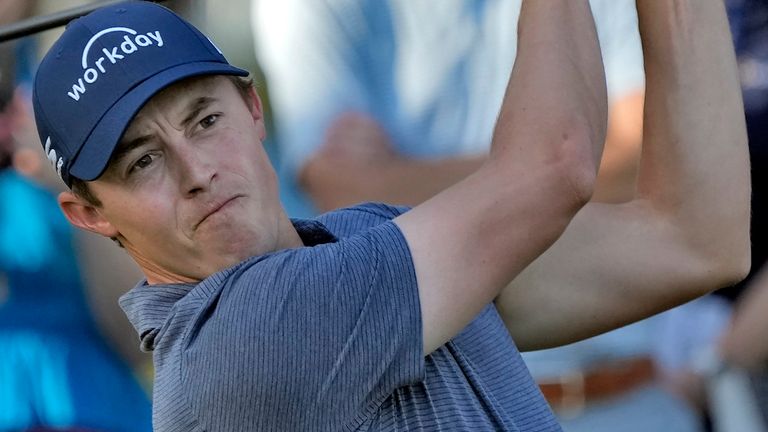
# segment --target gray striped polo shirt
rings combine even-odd
[[[494,306],[490,305],[456,337],[426,357],[422,353],[422,329],[418,293],[412,260],[405,239],[391,219],[406,210],[378,204],[366,204],[294,223],[307,247],[285,250],[253,258],[211,276],[198,284],[151,285],[140,283],[119,301],[141,337],[141,349],[153,352],[155,370],[153,418],[156,432],[314,431],[557,431],[561,430],[530,375]]]

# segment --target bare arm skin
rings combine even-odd
[[[722,0],[637,1],[646,68],[646,92],[643,139],[637,199],[622,205],[588,204],[577,214],[562,237],[511,284],[496,301],[508,327],[521,349],[539,349],[573,342],[643,318],[744,278],[749,266],[749,167],[743,111],[731,38]]]
[[[590,198],[605,136],[607,109],[605,82],[593,19],[586,0],[526,1],[521,9],[518,53],[494,134],[492,148],[488,159],[477,172],[419,206],[395,219],[405,236],[413,256],[422,309],[425,353],[429,353],[455,335],[471,321],[482,308],[494,299],[505,285],[558,238],[574,215]]]

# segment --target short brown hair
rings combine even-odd
[[[102,204],[100,200],[91,192],[87,184],[87,182],[75,177],[71,177],[71,184],[70,188],[73,193],[77,196],[83,199],[90,204],[96,207],[100,207]]]
[[[231,75],[227,76],[234,85],[240,94],[244,99],[249,106],[249,92],[254,86],[254,80],[249,76],[244,77],[242,76],[234,76]]]

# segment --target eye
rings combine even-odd
[[[219,117],[219,114],[211,114],[213,115],[209,115],[202,119],[199,123],[203,129],[206,129],[214,125]]]
[[[130,174],[138,170],[146,169],[154,160],[154,156],[151,154],[145,154],[135,161],[129,168],[128,173]]]

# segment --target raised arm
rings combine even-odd
[[[396,219],[411,249],[416,272],[422,309],[425,353],[430,352],[458,333],[519,272],[557,239],[574,215],[588,200],[591,194],[606,127],[606,92],[602,64],[590,9],[587,0],[551,0],[547,1],[524,1],[520,17],[518,54],[495,130],[489,159],[479,170],[466,179]]]
[[[646,96],[643,145],[637,200],[624,205],[589,204],[580,211],[559,241],[521,274],[499,297],[497,304],[520,349],[538,349],[572,342],[643,318],[743,278],[749,266],[749,167],[743,109],[731,37],[722,0],[677,0],[659,1],[637,0],[637,5],[646,66]]]

